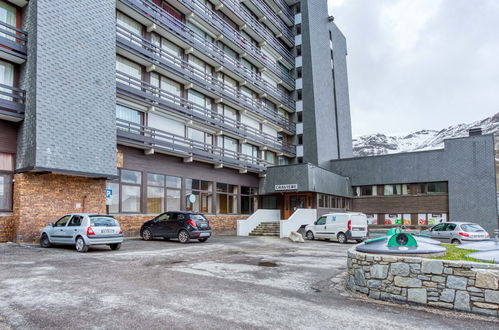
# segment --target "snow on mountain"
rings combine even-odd
[[[439,131],[433,130],[422,130],[403,136],[389,136],[380,133],[361,136],[353,139],[353,150],[354,156],[368,156],[384,154],[389,154],[403,152],[439,149],[443,148],[444,140],[447,139],[468,136],[468,129],[482,127],[482,134],[488,134],[499,133],[499,113],[494,115],[485,119],[468,124],[460,124],[448,127]]]

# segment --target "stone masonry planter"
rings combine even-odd
[[[374,299],[407,302],[468,312],[499,317],[499,265],[471,262],[429,259],[420,257],[415,257],[371,254],[359,252],[353,246],[348,252],[347,266],[348,270],[347,286],[350,290],[364,294]]]

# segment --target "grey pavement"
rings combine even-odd
[[[0,244],[0,329],[134,329],[138,328],[191,329],[360,329],[479,329],[499,329],[498,319],[420,307],[373,301],[350,294],[344,287],[347,249],[352,246],[323,241],[307,241],[302,245],[275,238],[216,236],[204,243],[195,242],[185,245],[172,241],[153,241],[127,240],[120,251],[111,251],[106,247],[91,249],[87,254],[80,254],[68,247],[44,249],[13,244]]]

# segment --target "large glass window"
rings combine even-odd
[[[142,113],[139,111],[129,108],[125,107],[121,105],[116,105],[116,117],[119,119],[125,120],[140,125],[142,122]]]
[[[221,183],[217,183],[217,207],[216,214],[233,214],[237,213],[238,195],[237,197],[238,191],[238,186],[234,185],[227,184]]]
[[[118,56],[116,62],[116,70],[138,80],[142,80],[142,69],[140,65],[120,56]],[[133,85],[132,86],[132,87],[139,88],[139,86]]]
[[[212,213],[212,197],[213,191],[212,182],[194,179],[186,179],[186,210],[204,213]]]
[[[138,171],[124,170],[120,170],[120,178],[115,181],[107,182],[107,189],[111,189],[112,193],[107,202],[108,206],[108,213],[141,213],[141,199],[142,173]]]
[[[13,64],[4,61],[0,61],[0,84],[11,86],[13,86],[14,80],[14,68]],[[0,99],[4,99],[6,100],[13,101],[13,98],[7,95],[1,94],[0,95]],[[4,93],[11,94],[12,92],[11,90],[3,88],[0,88],[0,91]]]
[[[399,184],[395,185],[385,185],[384,188],[384,195],[388,196],[391,195],[400,195],[401,193],[401,185]]]
[[[12,211],[12,194],[13,180],[14,160],[14,155],[6,153],[0,153],[0,211]]]
[[[241,186],[241,214],[251,214],[255,212],[258,208],[258,199],[257,195],[258,189],[255,187],[251,187]]]
[[[177,177],[148,173],[147,176],[147,213],[161,213],[167,211],[176,211],[180,210],[180,198],[181,178]]]
[[[0,21],[14,27],[16,27],[17,23],[16,16],[17,11],[15,7],[8,4],[4,2],[0,2]],[[12,36],[4,33],[0,33],[0,37],[2,37],[15,41],[15,37]],[[15,30],[12,30],[2,25],[2,29],[12,33],[15,34]]]
[[[265,154],[265,159],[267,163],[271,165],[275,165],[276,163],[276,154],[274,152],[270,151],[266,151]]]
[[[151,73],[151,85],[176,96],[179,97],[181,96],[181,84],[175,81],[160,75],[156,73]]]
[[[134,20],[128,16],[118,11],[117,16],[117,21],[120,26],[124,28],[128,31],[134,33],[134,34],[142,36],[143,26],[138,22]],[[133,39],[136,40],[138,39]]]

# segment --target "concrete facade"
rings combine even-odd
[[[17,171],[48,171],[106,177],[116,175],[116,163],[115,152],[116,148],[115,117],[116,91],[115,82],[115,0],[75,2],[62,0],[36,0],[29,2],[25,10],[24,25],[29,34],[28,59],[23,67],[21,86],[27,90],[26,112],[20,135],[20,143],[18,148]]]
[[[350,178],[353,186],[410,183],[447,181],[449,198],[449,218],[454,221],[470,221],[480,223],[487,231],[492,232],[497,226],[496,172],[495,167],[494,139],[492,135],[485,135],[446,140],[444,149],[428,151],[346,159],[331,161],[330,166],[331,171]]]

